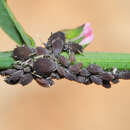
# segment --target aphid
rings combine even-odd
[[[105,80],[103,80],[103,86],[106,88],[110,88],[111,86],[110,82]]]
[[[68,67],[70,65],[70,61],[63,56],[59,56],[58,59],[59,63],[66,67]]]
[[[102,79],[98,76],[93,75],[91,76],[90,77],[91,81],[98,85],[102,85],[103,83],[102,84]]]
[[[66,73],[64,68],[58,65],[57,67],[57,71],[61,77],[64,77]]]
[[[73,65],[69,67],[69,71],[73,73],[74,74],[78,74],[79,73],[81,68],[82,68],[82,63],[78,63],[78,64]]]
[[[100,74],[100,75],[103,80],[111,81],[115,78],[114,77],[110,72],[104,72]]]
[[[130,71],[121,71],[123,72],[119,72],[118,77],[120,79],[127,79],[125,80],[130,79]]]
[[[36,50],[37,53],[35,54],[40,55],[49,55],[49,51],[45,48],[41,47],[37,47]]]
[[[58,55],[62,52],[64,44],[64,41],[62,39],[58,38],[52,41],[52,49],[55,56],[58,57]]]
[[[8,70],[4,70],[0,71],[0,75],[4,76],[13,74],[13,73],[17,71],[16,69],[6,69]]]
[[[65,76],[66,79],[71,80],[76,80],[76,75],[73,74],[68,71],[66,71]]]
[[[82,68],[80,71],[80,75],[83,76],[87,77],[90,76],[90,72],[85,68]]]
[[[102,68],[95,64],[90,64],[87,69],[87,70],[93,74],[97,74],[102,73],[104,72]]]
[[[65,34],[63,32],[59,31],[54,33],[49,37],[48,41],[51,41],[57,38],[59,38],[63,40],[64,42],[65,40]]]
[[[60,76],[56,73],[51,73],[50,77],[54,79],[60,80],[58,79],[60,79]]]
[[[49,87],[54,84],[53,80],[48,81],[50,80],[42,78],[41,78],[37,78],[35,79],[38,84],[44,87]]]
[[[14,84],[18,83],[20,79],[23,75],[23,70],[18,70],[20,71],[15,72],[9,76],[5,79],[5,82],[9,84]]]
[[[70,54],[69,58],[72,64],[73,63],[74,63],[76,59],[75,60],[75,56],[74,52],[70,52]]]
[[[86,78],[82,76],[78,76],[76,80],[76,81],[80,83],[84,83],[86,79]]]
[[[64,49],[69,52],[75,52],[73,53],[78,54],[82,52],[83,52],[83,47],[80,45],[76,43],[67,43],[66,45],[65,43],[65,48]]]
[[[19,83],[24,86],[32,82],[33,78],[32,74],[28,73],[26,74],[25,74],[20,78]]]
[[[33,68],[36,73],[37,74],[41,76],[48,75],[53,72],[56,68],[56,63],[50,59],[46,58],[41,58],[37,59],[34,63]]]
[[[22,60],[23,61],[29,59],[29,58],[32,54],[33,53],[32,49],[31,49],[26,46],[22,46],[24,47],[19,47],[15,48],[12,55],[14,58],[14,59],[18,60]]]

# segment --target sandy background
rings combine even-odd
[[[121,81],[118,85],[113,85],[111,89],[105,89],[100,86],[93,85],[87,86],[65,80],[56,81],[56,85],[49,89],[43,88],[39,86],[34,82],[29,85],[25,87],[21,87],[20,85],[10,86],[4,83],[3,78],[0,78],[0,130],[130,130],[130,81]],[[23,25],[27,32],[33,36],[37,42],[37,45],[41,45],[37,37],[38,34],[44,42],[46,41],[51,32],[54,32],[60,29],[66,28],[70,28],[75,27],[86,22],[86,21],[90,21],[94,30],[95,36],[94,42],[86,49],[90,51],[119,52],[130,52],[130,1],[128,0],[58,0],[8,0],[9,5],[22,25]],[[0,30],[0,38],[1,44],[0,51],[12,49],[15,47],[15,43],[11,40]]]

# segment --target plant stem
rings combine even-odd
[[[83,67],[87,67],[90,64],[96,64],[103,68],[103,69],[108,70],[112,70],[113,68],[117,68],[119,70],[130,70],[130,54],[126,53],[113,53],[97,52],[83,52],[83,54],[77,55],[76,56],[76,60],[75,64],[79,62],[83,63]],[[69,57],[68,53],[62,52],[64,53],[60,54],[66,57],[69,58]]]
[[[5,69],[12,68],[13,65],[15,61],[14,60],[11,55],[13,54],[10,52],[0,52],[0,69]]]
[[[77,54],[76,56],[76,60],[75,64],[79,62],[83,63],[83,67],[87,67],[90,64],[96,64],[103,68],[105,70],[112,70],[113,68],[117,68],[119,70],[130,70],[130,54],[126,53],[113,53],[97,52],[84,52],[81,54]],[[15,63],[15,61],[12,57],[12,52],[0,52],[0,69],[5,69],[12,68],[14,63]],[[65,57],[69,58],[69,54],[65,52],[64,51],[61,55],[65,56]]]

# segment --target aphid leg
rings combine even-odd
[[[36,71],[33,71],[32,74],[33,76],[38,78],[42,78],[42,76],[41,76],[37,74],[36,75]]]

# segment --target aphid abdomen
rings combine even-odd
[[[24,47],[19,47],[15,48],[12,55],[14,58],[14,59],[19,60],[25,61],[25,60],[29,59],[29,58],[33,52],[32,49],[31,49],[26,46],[22,46]]]
[[[39,55],[49,55],[49,51],[45,48],[41,47],[37,47],[36,50],[36,54]]]
[[[53,72],[56,68],[56,64],[51,60],[47,58],[41,58],[37,59],[34,63],[34,64],[33,68],[35,72],[39,75],[44,76],[44,75],[48,75]]]
[[[17,71],[16,69],[6,69],[8,70],[4,70],[0,71],[0,75],[4,76],[13,74],[13,73]]]
[[[82,67],[82,63],[78,63],[78,64],[73,65],[69,67],[69,71],[73,73],[74,74],[79,74]]]
[[[98,76],[93,75],[91,76],[90,77],[91,81],[98,85],[102,85],[103,83],[102,84],[102,79]]]
[[[104,72],[102,68],[95,64],[90,64],[87,69],[90,73],[95,74],[99,74]]]
[[[52,45],[52,49],[55,56],[58,57],[60,53],[61,53],[63,49],[64,41],[61,39],[57,38],[56,40],[53,40]]]
[[[85,68],[82,68],[80,71],[80,75],[83,76],[87,77],[90,76],[90,72]]]
[[[53,81],[52,80],[50,81],[46,79],[42,78],[37,78],[35,79],[38,84],[43,87],[51,87],[49,86],[53,85]]]
[[[5,79],[6,83],[10,84],[14,84],[18,83],[20,79],[23,75],[23,70],[20,70],[12,74]]]
[[[130,71],[122,71],[124,72],[119,72],[118,78],[123,79],[127,79],[125,80],[130,79]]]
[[[115,78],[114,77],[110,72],[104,72],[100,74],[100,75],[103,80],[111,81]]]
[[[64,66],[67,67],[69,67],[70,63],[71,62],[67,60],[69,59],[67,59],[63,56],[59,56],[58,59],[59,63]]]
[[[32,82],[33,78],[32,74],[28,73],[26,74],[25,74],[20,78],[19,83],[24,86]]]

